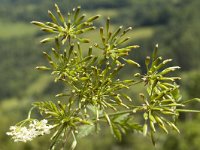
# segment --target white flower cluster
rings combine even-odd
[[[41,135],[48,134],[50,133],[50,129],[54,128],[53,127],[52,125],[48,125],[47,123],[48,121],[44,119],[44,120],[39,121],[37,120],[30,121],[32,122],[29,125],[29,127],[12,126],[10,128],[11,131],[6,133],[7,135],[12,136],[12,139],[16,142],[25,142],[30,141],[34,138]]]

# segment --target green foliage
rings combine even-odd
[[[52,34],[40,42],[44,43],[54,41],[55,47],[49,52],[42,52],[49,62],[49,66],[38,66],[37,69],[46,71],[50,71],[54,78],[54,82],[62,82],[67,90],[56,95],[62,100],[56,100],[33,103],[33,107],[30,111],[27,119],[18,124],[20,126],[32,123],[31,113],[33,109],[38,109],[42,117],[47,120],[52,125],[54,133],[51,139],[50,149],[55,149],[58,147],[64,147],[70,136],[72,140],[71,149],[75,148],[77,144],[77,139],[89,135],[95,131],[99,132],[102,126],[106,125],[110,127],[111,132],[117,140],[122,140],[123,134],[127,134],[136,131],[150,136],[152,140],[153,144],[155,144],[154,134],[159,127],[167,133],[170,128],[179,132],[176,122],[178,118],[179,112],[200,112],[194,110],[184,109],[182,108],[187,101],[181,101],[181,96],[179,91],[179,87],[175,81],[181,78],[166,76],[180,67],[177,66],[171,67],[166,67],[166,65],[171,59],[163,60],[157,55],[158,45],[156,45],[151,58],[148,56],[145,61],[147,73],[143,75],[137,73],[125,79],[120,79],[119,76],[123,68],[130,65],[134,69],[141,66],[134,60],[126,58],[132,50],[140,46],[134,45],[123,46],[130,38],[125,36],[132,28],[130,27],[122,31],[122,25],[113,32],[110,28],[110,18],[107,19],[104,27],[99,28],[101,43],[95,43],[94,48],[90,45],[86,50],[82,45],[91,41],[85,38],[86,33],[97,28],[93,22],[100,17],[96,16],[85,19],[85,15],[80,15],[80,7],[74,8],[72,13],[68,13],[67,19],[62,13],[57,5],[55,5],[57,15],[54,15],[50,10],[49,13],[52,22],[44,22],[33,21],[32,23],[40,27],[42,31]],[[144,84],[145,93],[139,93],[141,99],[140,104],[135,105],[132,97],[122,92],[138,84]],[[136,116],[143,117],[143,121],[141,122],[135,119]],[[101,51],[97,57],[92,51]]]
[[[56,10],[59,20],[60,21],[58,21],[51,11],[48,11],[49,15],[52,20],[52,22],[46,22],[45,24],[40,22],[34,21],[32,23],[43,28],[40,29],[46,32],[58,34],[54,37],[59,38],[61,38],[62,44],[66,44],[64,43],[68,40],[78,39],[77,40],[84,43],[88,43],[89,42],[87,39],[83,39],[76,36],[82,34],[85,32],[92,30],[96,29],[95,28],[95,27],[91,25],[93,24],[92,22],[98,18],[100,17],[98,15],[90,18],[85,21],[82,20],[85,18],[85,15],[83,15],[79,17],[80,7],[77,7],[77,9],[74,8],[73,13],[73,17],[69,12],[68,15],[68,20],[66,21],[60,10],[56,4],[55,3]],[[48,38],[43,40],[40,42],[44,43],[54,39],[56,38]],[[62,27],[59,23],[63,24],[63,26]]]
[[[179,4],[177,8],[174,13],[173,17],[170,18],[169,23],[156,31],[155,37],[156,41],[157,41],[165,47],[167,47],[167,49],[172,49],[169,51],[164,51],[164,54],[169,56],[173,58],[177,64],[182,66],[183,70],[186,70],[199,69],[199,63],[198,59],[200,56],[199,46],[200,47],[198,40],[200,35],[200,31],[198,28],[200,24],[200,22],[198,18],[200,17],[199,8],[200,2],[197,0],[195,0],[191,3],[184,1],[183,3]]]
[[[196,71],[186,72],[182,73],[182,77],[181,75],[182,79],[186,82],[183,82],[181,83],[182,87],[184,90],[185,91],[187,91],[187,95],[190,99],[191,97],[192,96],[198,97],[198,94],[199,96],[198,92],[200,89],[200,83],[199,79],[200,77],[200,73],[197,69]]]
[[[2,72],[0,80],[1,84],[0,88],[1,94],[1,99],[5,98],[9,98],[15,95],[16,96],[21,96],[22,93],[24,96],[24,92],[19,89],[26,89],[32,81],[33,81],[38,77],[35,70],[31,69],[32,68],[36,65],[37,65],[37,62],[41,62],[41,57],[39,53],[39,51],[34,51],[40,47],[36,46],[38,45],[30,46],[34,41],[31,37],[29,38],[27,37],[26,39],[22,37],[18,38],[18,39],[14,38],[10,41],[11,40],[0,40],[0,44],[1,54],[0,59],[1,57],[0,71]]]
[[[199,139],[199,134],[200,134],[198,129],[199,119],[199,115],[198,115],[196,120],[191,121],[187,120],[186,122],[182,122],[180,126],[180,130],[183,131],[186,129],[190,129],[189,130],[185,132],[178,136],[174,134],[172,134],[168,137],[166,139],[163,144],[164,150],[173,149],[181,150],[194,149],[194,150],[199,148],[199,143],[198,145]]]

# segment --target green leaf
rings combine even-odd
[[[95,127],[92,123],[92,125],[83,125],[79,127],[78,132],[77,138],[78,136],[78,138],[82,138],[87,136],[93,132],[95,131]]]
[[[78,18],[77,19],[74,24],[77,25],[87,16],[84,14]]]
[[[173,129],[179,133],[180,133],[180,132],[177,126],[173,123],[168,121],[169,122],[167,122],[169,126],[173,128]]]
[[[153,52],[152,57],[153,61],[156,59],[157,55],[158,48],[158,44],[156,44],[156,45]]]
[[[52,141],[50,146],[50,150],[54,149],[53,148],[56,144],[56,143],[60,142],[58,140],[62,133],[63,133],[64,127],[63,125],[58,129],[56,131],[51,138]]]
[[[168,131],[164,124],[160,124],[158,125],[162,128],[160,129],[164,129],[163,130],[167,135],[168,133]]]
[[[120,141],[122,140],[122,135],[119,128],[114,124],[112,124],[112,131],[114,135],[115,138]]]
[[[99,18],[100,16],[101,15],[98,15],[94,16],[88,19],[86,22],[91,22]]]
[[[82,7],[78,6],[77,9],[74,9],[75,13],[74,14],[74,21],[76,22],[77,19],[81,8]]]
[[[46,43],[51,41],[55,39],[53,38],[46,38],[40,41],[42,43]]]
[[[46,57],[48,61],[52,61],[52,59],[50,55],[49,55],[45,52],[43,52],[44,56]]]
[[[166,64],[172,61],[172,59],[169,59],[165,60],[157,66],[156,65],[155,70],[158,70],[165,66]]]
[[[120,36],[121,37],[125,35],[127,33],[132,30],[132,27],[129,27],[125,30],[124,30]]]
[[[79,41],[83,43],[90,43],[90,40],[88,39],[79,38]]]
[[[196,113],[200,113],[200,110],[196,110],[186,109],[176,109],[177,112],[187,112]]]
[[[132,102],[132,100],[128,95],[124,94],[121,95],[129,101]]]
[[[48,11],[48,13],[50,17],[55,24],[58,24],[58,22],[56,18],[51,11]]]
[[[148,127],[146,123],[143,125],[143,135],[146,136],[148,131]]]
[[[52,69],[45,66],[37,66],[36,69],[41,70],[45,70],[43,71],[47,70],[51,70]]]
[[[151,131],[155,133],[156,131],[154,124],[154,122],[152,121],[150,121],[150,125]]]
[[[92,46],[90,46],[88,52],[88,56],[91,56],[92,54],[92,50],[93,50]]]
[[[149,116],[148,113],[145,112],[143,115],[143,118],[146,120],[148,120]]]
[[[116,44],[120,45],[118,44],[123,44],[124,43],[130,39],[130,37],[128,37],[126,38],[121,40]]]
[[[121,134],[119,129],[113,124],[112,123],[109,117],[105,112],[104,114],[106,119],[110,127],[111,132],[114,136],[116,138],[119,140],[121,140]]]
[[[147,69],[147,71],[149,67],[148,67],[150,63],[150,57],[148,55],[145,60],[145,64]]]
[[[196,101],[199,102],[200,102],[200,98],[195,98],[191,99],[182,101],[182,104],[185,104]]]
[[[129,117],[129,113],[125,113],[127,114],[122,114],[115,117],[113,119],[114,122],[120,122],[128,118]]]
[[[114,33],[112,36],[111,41],[119,34],[123,27],[124,26],[120,26]]]
[[[107,34],[108,34],[110,26],[110,18],[108,16],[106,23],[106,28]]]
[[[40,27],[47,27],[44,23],[36,21],[32,21],[31,23]]]
[[[76,148],[77,142],[76,138],[73,131],[72,130],[73,141],[71,146],[71,150],[74,150]]]
[[[57,4],[55,4],[56,11],[58,15],[61,22],[64,23],[65,21],[65,20]]]
[[[155,133],[151,132],[151,140],[154,146],[155,146],[156,143],[155,142],[154,134]]]
[[[136,62],[130,59],[124,59],[123,57],[123,60],[129,64],[139,67],[141,66]]]

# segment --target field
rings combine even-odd
[[[28,23],[20,22],[15,22],[1,21],[0,19],[0,39],[2,39],[9,40],[9,39],[21,37],[26,36],[30,36],[36,33],[37,29],[32,25]]]

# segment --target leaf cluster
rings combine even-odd
[[[156,45],[151,58],[148,56],[145,61],[147,73],[143,75],[137,73],[128,79],[118,79],[122,69],[127,65],[132,65],[133,69],[141,66],[134,60],[126,58],[132,50],[140,46],[134,45],[123,46],[130,38],[125,36],[132,28],[130,27],[124,30],[122,25],[113,32],[110,27],[110,17],[105,22],[105,27],[100,27],[99,32],[100,42],[83,49],[83,43],[88,43],[91,41],[83,36],[89,32],[97,28],[94,24],[94,21],[99,18],[99,15],[94,16],[87,19],[85,15],[80,15],[80,7],[74,8],[71,13],[68,13],[67,18],[64,16],[57,5],[55,4],[56,16],[50,11],[48,12],[52,22],[44,22],[33,21],[32,23],[40,27],[42,31],[52,34],[40,42],[44,43],[52,41],[56,44],[51,50],[43,53],[49,63],[49,66],[38,66],[37,69],[51,72],[54,77],[54,82],[61,82],[66,86],[66,91],[57,94],[56,97],[60,97],[61,101],[54,100],[45,102],[37,102],[33,104],[40,112],[43,117],[47,119],[55,126],[54,130],[54,134],[51,139],[52,143],[49,149],[53,149],[60,144],[64,147],[70,136],[73,140],[71,147],[73,150],[77,143],[76,138],[80,138],[88,135],[95,131],[99,132],[103,125],[108,125],[114,137],[121,141],[122,135],[132,131],[143,132],[144,136],[150,133],[153,143],[155,143],[154,134],[159,127],[167,133],[169,128],[171,128],[179,132],[178,128],[175,124],[180,112],[188,111],[195,112],[192,110],[182,109],[184,106],[184,101],[181,101],[181,97],[176,80],[181,78],[167,75],[179,68],[178,66],[170,67],[166,67],[167,63],[173,60],[169,59],[165,60],[157,56],[158,46]],[[145,93],[140,93],[141,104],[135,105],[132,97],[122,92],[140,83],[144,85]],[[141,116],[144,121],[136,121],[135,116]],[[95,55],[94,51],[100,51],[100,55]]]

